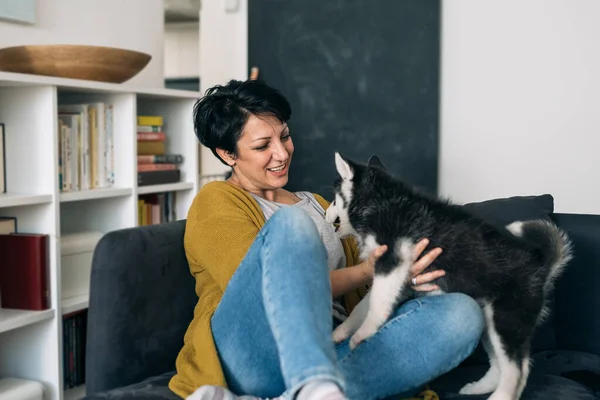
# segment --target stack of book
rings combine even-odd
[[[5,141],[4,124],[0,122],[0,193],[7,193],[6,184],[6,172],[5,149]]]
[[[82,310],[63,316],[63,380],[64,389],[70,389],[81,385],[85,383],[85,363],[87,324],[87,310]]]
[[[179,166],[183,161],[183,157],[178,154],[172,154],[168,152],[167,139],[167,135],[164,128],[164,121],[162,116],[137,116],[137,164],[138,186],[142,186],[171,183],[179,182],[181,177]]]
[[[64,192],[113,187],[115,181],[114,166],[114,146],[113,105],[100,102],[97,103],[58,105],[59,168],[59,190]]]
[[[175,207],[175,200],[176,192],[166,192],[162,193],[140,195],[138,199],[138,225],[143,226],[175,221],[177,217]]]

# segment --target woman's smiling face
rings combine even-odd
[[[287,184],[289,168],[294,150],[294,147],[287,124],[270,115],[261,116],[250,115],[245,125],[242,133],[237,143],[237,155],[234,170],[237,178],[246,190],[257,192],[282,188]]]

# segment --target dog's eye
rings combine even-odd
[[[336,200],[332,200],[334,201],[330,204],[333,206],[335,206],[336,202]]]

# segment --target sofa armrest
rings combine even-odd
[[[564,274],[557,280],[555,292],[554,316],[556,331],[556,343],[558,349],[581,351],[600,355],[600,290],[600,215],[566,214],[554,214],[553,218],[558,225],[567,232],[574,245],[574,258],[565,269]]]
[[[190,273],[183,246],[183,237],[185,229],[185,220],[170,223],[119,230],[108,233],[99,241],[94,253],[91,276],[86,353],[86,390],[88,395],[139,382],[144,379],[174,370],[176,357],[183,344],[183,336],[192,318],[197,299],[194,288],[195,282]]]

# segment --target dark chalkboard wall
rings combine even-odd
[[[312,190],[331,198],[331,185],[335,177],[334,150],[365,163],[370,155],[377,154],[394,175],[432,194],[437,193],[440,47],[440,0],[249,0],[249,67],[256,65],[260,68],[260,79],[282,91],[293,107],[290,127],[296,149],[287,190]]]

